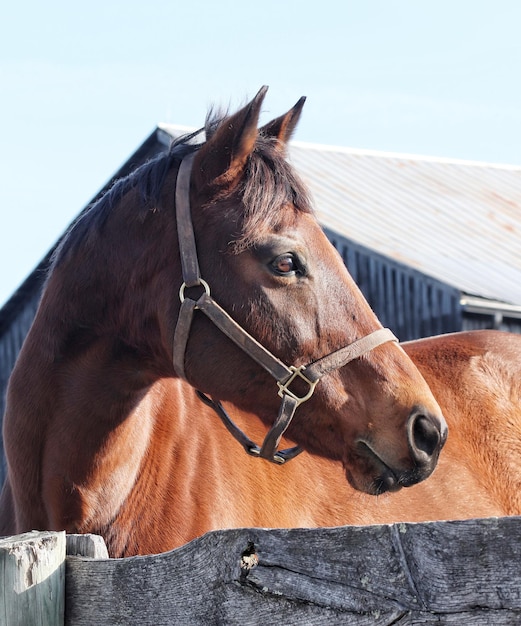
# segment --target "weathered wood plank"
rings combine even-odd
[[[0,539],[0,626],[60,626],[64,624],[65,572],[65,532],[31,532],[20,535]]]
[[[98,535],[88,534],[68,534],[66,537],[66,552],[67,556],[79,556],[97,559],[105,559],[109,558],[107,547],[102,537]]]
[[[68,556],[66,600],[66,624],[73,626],[92,624],[160,625],[173,623],[242,625],[278,622],[289,624],[352,624],[361,626],[399,624],[521,624],[521,578],[519,571],[521,552],[521,518],[504,518],[458,522],[322,529],[282,530],[243,529],[211,533],[175,551],[156,556],[94,561]]]
[[[447,523],[402,525],[406,531],[400,537],[408,568],[417,587],[421,603],[430,610],[442,612],[462,611],[475,607],[490,609],[521,609],[521,518],[515,517]]]

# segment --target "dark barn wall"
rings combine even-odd
[[[463,319],[463,325],[462,330],[469,330],[492,329],[508,332],[521,334],[521,318],[517,317],[509,316],[506,314],[480,313],[464,312]]]

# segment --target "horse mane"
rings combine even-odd
[[[190,142],[201,132],[197,131],[182,136],[173,141],[169,150],[153,157],[126,176],[115,181],[111,187],[100,197],[87,207],[72,223],[54,252],[51,261],[50,269],[60,264],[64,257],[81,242],[101,231],[108,218],[113,207],[117,205],[128,192],[136,189],[141,199],[140,215],[136,215],[136,219],[143,219],[146,213],[153,209],[159,198],[161,190],[168,172],[175,161],[181,161],[186,155],[201,146]]]
[[[276,139],[264,135],[261,128],[254,150],[250,156],[240,186],[232,192],[237,193],[243,198],[244,212],[240,220],[237,240],[233,244],[233,250],[238,251],[254,244],[260,233],[277,228],[281,218],[279,207],[292,204],[295,210],[311,213],[308,191],[287,161]],[[79,244],[100,232],[113,209],[129,191],[137,190],[141,200],[141,211],[134,218],[142,221],[151,210],[157,210],[161,192],[167,175],[174,163],[179,162],[187,155],[201,148],[204,142],[199,143],[193,142],[203,131],[207,141],[221,124],[226,122],[227,116],[210,111],[203,129],[173,139],[169,150],[152,158],[125,177],[118,180],[98,199],[88,206],[71,225],[52,256],[50,268],[57,266],[65,256]],[[216,220],[222,220],[222,216],[215,216]],[[220,196],[221,201],[227,197]]]

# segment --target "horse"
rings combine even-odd
[[[9,381],[3,429],[8,471],[0,499],[0,535],[35,529],[101,534],[112,557],[157,553],[175,548],[212,529],[246,526],[280,527],[323,526],[405,518],[413,512],[416,500],[400,497],[426,484],[435,501],[444,499],[432,480],[449,473],[434,471],[448,435],[444,413],[464,417],[446,400],[448,380],[423,356],[430,348],[401,347],[390,330],[383,328],[315,219],[308,193],[286,158],[286,147],[303,110],[304,98],[285,114],[259,128],[259,119],[266,88],[236,113],[207,118],[204,141],[197,143],[195,133],[173,143],[171,149],[118,182],[73,224],[54,254],[38,310]],[[441,376],[437,400],[429,386]],[[487,515],[487,503],[475,511]]]

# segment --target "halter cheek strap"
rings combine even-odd
[[[195,153],[183,158],[179,169],[176,187],[176,215],[183,279],[179,294],[181,305],[174,336],[173,351],[173,363],[176,373],[186,380],[184,364],[186,349],[194,313],[198,310],[203,313],[238,346],[275,378],[279,389],[278,394],[283,400],[277,417],[260,447],[252,441],[231,420],[220,401],[213,400],[200,391],[196,391],[200,399],[215,410],[231,434],[241,443],[248,454],[261,457],[280,465],[303,451],[299,446],[278,451],[280,440],[290,424],[298,406],[309,399],[322,376],[343,366],[384,343],[399,341],[389,329],[382,328],[306,366],[288,366],[275,356],[246,331],[212,298],[208,283],[201,279],[191,215],[189,197],[191,171]],[[289,388],[297,377],[307,384],[307,391],[301,396]],[[193,287],[200,287],[204,291],[195,299],[185,296],[185,290]]]

